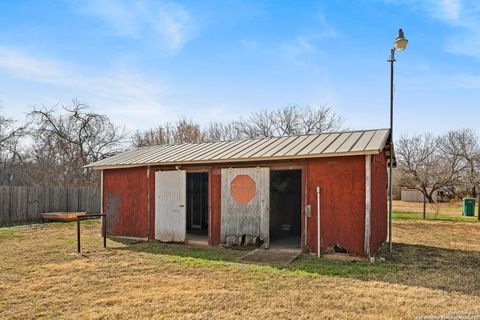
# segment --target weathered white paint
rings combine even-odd
[[[150,216],[151,218],[150,205],[151,201],[150,196],[150,166],[147,166],[146,176],[147,178],[147,199],[146,203],[147,217],[147,238],[150,242],[151,236],[151,225]]]
[[[103,214],[103,184],[104,180],[103,173],[104,173],[102,169],[100,172],[100,214]],[[105,222],[106,224],[105,217],[102,216],[101,218],[101,222],[102,230],[106,230],[104,227]],[[107,231],[104,232],[107,233]],[[102,232],[103,234],[103,231]]]
[[[372,155],[366,155],[365,158],[365,216],[365,232],[364,245],[365,255],[370,258],[370,245],[371,223],[371,166],[371,161]]]
[[[100,175],[100,213],[103,214],[103,185],[104,181],[103,172],[105,170],[101,170]],[[102,218],[103,220],[103,217]]]
[[[234,168],[222,169],[221,174],[222,195],[221,204],[221,241],[228,244],[241,244],[244,237],[245,244],[252,244],[258,239],[264,241],[263,247],[268,248],[269,244],[269,204],[270,173],[269,168],[258,168]],[[230,188],[232,180],[239,175],[248,175],[255,181],[256,187],[256,193],[253,199],[247,204],[237,203],[230,194]]]
[[[157,171],[155,174],[155,239],[165,242],[184,242],[186,238],[186,170],[176,170],[174,171]]]

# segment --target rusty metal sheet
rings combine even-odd
[[[250,245],[262,242],[264,247],[269,247],[269,205],[270,173],[269,168],[230,168],[221,170],[221,241],[230,245]]]

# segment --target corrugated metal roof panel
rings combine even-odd
[[[345,141],[336,151],[337,152],[348,152],[358,140],[361,136],[362,136],[363,132],[353,132]]]
[[[315,134],[242,140],[193,144],[189,143],[176,145],[144,147],[139,149],[130,150],[86,166],[100,169],[149,165],[168,165],[188,163],[199,163],[203,164],[217,162],[234,162],[239,161],[289,159],[329,156],[339,155],[344,156],[354,154],[369,154],[381,152],[388,140],[389,134],[389,129],[345,132]]]
[[[276,138],[268,139],[270,138],[265,138],[263,139],[262,139],[261,143],[257,144],[255,147],[248,150],[247,150],[240,155],[241,158],[248,158],[256,154],[262,150],[264,150],[281,138]]]
[[[304,140],[299,143],[294,147],[284,154],[287,155],[295,155],[304,149],[309,145],[316,139],[319,137],[316,135],[308,135]]]
[[[308,153],[310,155],[314,154],[318,154],[323,153],[324,150],[331,144],[335,141],[335,139],[339,137],[340,135],[340,133],[331,133],[333,134],[328,134],[325,139]]]
[[[366,147],[372,138],[375,133],[375,131],[368,131],[363,133],[361,137],[350,150],[351,152],[355,152],[365,150]]]
[[[310,136],[305,135],[304,136],[300,136],[291,142],[283,148],[274,154],[273,156],[284,156],[291,150],[302,143],[305,139],[309,137]]]
[[[379,148],[383,148],[384,145],[388,136],[389,130],[379,130],[374,133],[374,134],[372,138],[364,150],[374,150]]]
[[[228,149],[228,147],[232,145],[232,141],[222,141],[224,142],[220,142],[212,146],[212,148],[209,148],[207,152],[202,154],[197,155],[194,157],[192,157],[192,160],[205,159],[209,159],[211,156],[221,152],[224,150]]]
[[[342,133],[326,148],[323,151],[323,153],[332,153],[337,151],[344,142],[348,139],[351,134],[352,133]]]
[[[314,149],[327,138],[330,134],[323,134],[319,135],[308,145],[296,154],[299,155],[303,155],[308,154]]]
[[[217,160],[218,158],[223,159],[228,159],[235,155],[243,150],[251,144],[253,140],[242,140],[244,141],[240,141],[230,149],[216,156]]]
[[[242,158],[244,154],[248,153],[253,150],[260,145],[266,140],[264,139],[258,139],[254,140],[250,143],[244,148],[240,151],[234,154],[231,158]]]
[[[281,144],[289,138],[290,137],[285,136],[283,137],[281,137],[274,141],[272,139],[272,143],[268,145],[263,149],[260,150],[254,154],[251,155],[250,158],[254,158],[261,157],[267,152],[275,148],[279,145]]]
[[[292,143],[300,137],[298,136],[291,136],[284,140],[284,141],[273,148],[262,154],[262,157],[270,157],[278,153],[286,147]]]

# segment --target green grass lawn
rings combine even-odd
[[[437,214],[427,213],[425,219],[426,220],[450,221],[455,222],[478,222],[478,217],[461,216],[457,216]],[[413,212],[392,212],[393,219],[404,220],[406,219],[411,220],[423,220],[423,213]]]

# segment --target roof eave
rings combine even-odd
[[[111,165],[100,165],[90,164],[83,167],[87,168],[91,168],[94,170],[119,169],[152,166],[163,166],[186,165],[201,165],[229,163],[259,162],[269,162],[283,160],[293,160],[315,158],[340,157],[351,156],[366,155],[370,154],[372,155],[379,154],[382,150],[363,150],[365,151],[337,153],[338,152],[323,154],[311,154],[296,156],[267,157],[245,158],[222,159],[210,160],[187,161],[165,162],[143,163]]]

